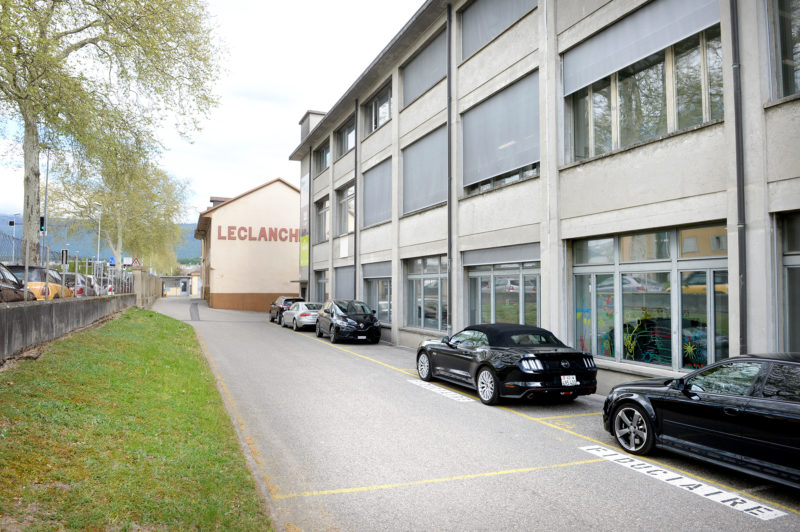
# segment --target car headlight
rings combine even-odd
[[[522,370],[526,372],[531,373],[544,370],[543,366],[540,360],[535,358],[526,358],[521,360],[521,364]]]

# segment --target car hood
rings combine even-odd
[[[669,386],[675,379],[663,377],[656,377],[658,378],[653,378],[635,381],[619,384],[613,387],[612,391],[625,391],[626,389],[649,388],[661,388]]]
[[[344,319],[350,319],[358,323],[371,324],[378,320],[374,315],[370,314],[348,314],[340,316]]]

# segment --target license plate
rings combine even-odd
[[[579,384],[575,375],[562,375],[561,378],[561,382],[563,386],[576,386]]]
[[[365,340],[366,338],[366,336],[358,336],[357,339],[361,340]]]

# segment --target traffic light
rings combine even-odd
[[[45,218],[44,216],[40,216],[40,231],[43,232],[45,231]]]

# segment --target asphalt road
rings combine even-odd
[[[582,397],[567,405],[507,402],[497,407],[484,406],[471,391],[442,383],[422,383],[416,375],[414,351],[382,344],[331,344],[327,338],[317,339],[312,331],[298,333],[268,322],[264,313],[209,309],[204,301],[185,297],[160,299],[153,309],[191,324],[197,330],[257,476],[270,493],[274,523],[288,531],[345,530],[648,530],[681,529],[704,530],[800,530],[800,492],[665,452],[641,459],[622,454],[600,422],[603,396]]]

